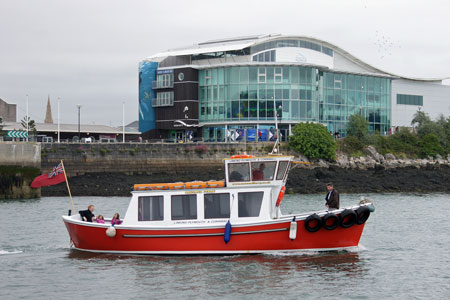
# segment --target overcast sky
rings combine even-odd
[[[169,1],[148,1],[79,0],[75,1],[47,0],[0,0],[0,97],[8,102],[18,104],[18,119],[25,117],[26,94],[28,94],[30,117],[38,122],[43,122],[48,94],[52,100],[53,120],[57,120],[57,97],[61,98],[60,111],[61,123],[77,123],[77,104],[82,104],[81,115],[82,122],[117,126],[122,124],[122,102],[125,101],[126,124],[138,119],[138,62],[144,58],[160,51],[218,38],[271,33],[303,35],[323,39],[343,48],[357,57],[381,69],[402,75],[417,77],[450,77],[450,2],[430,0],[426,1],[383,0],[371,1],[360,0],[256,1]]]

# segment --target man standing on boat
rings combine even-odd
[[[83,220],[88,222],[92,222],[95,217],[95,215],[93,213],[94,209],[94,205],[90,204],[92,205],[89,205],[87,210],[79,211],[80,215],[82,219]]]
[[[337,190],[335,189],[334,188],[332,183],[328,183],[327,186],[328,193],[327,194],[325,198],[326,202],[326,207],[330,210],[340,209],[339,208],[339,194]]]

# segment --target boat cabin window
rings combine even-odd
[[[281,180],[283,179],[286,172],[287,168],[289,164],[289,162],[287,161],[280,161],[279,164],[278,170],[276,178],[276,180]]]
[[[231,163],[228,165],[229,177],[229,181],[231,182],[248,181],[250,180],[249,163]]]
[[[264,192],[245,192],[243,193],[238,193],[238,216],[241,217],[258,217],[260,213]]]
[[[222,218],[230,218],[230,193],[224,193],[222,194],[204,194],[204,213],[205,219]]]
[[[163,220],[163,196],[142,196],[138,198],[138,221],[159,221]]]
[[[255,181],[262,181],[273,180],[276,166],[276,162],[253,162],[251,163],[252,173],[252,180]]]
[[[173,195],[171,198],[171,220],[175,220],[197,219],[197,195]]]

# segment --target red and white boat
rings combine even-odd
[[[113,226],[82,221],[79,214],[62,217],[70,236],[74,248],[85,251],[107,253],[134,254],[234,254],[284,252],[303,250],[339,250],[357,246],[372,207],[370,202],[332,211],[325,210],[309,213],[283,215],[280,209],[285,189],[285,185],[294,156],[271,155],[264,157],[254,157],[246,155],[238,155],[224,160],[226,177],[224,181],[195,182],[164,184],[136,184],[122,224]]]

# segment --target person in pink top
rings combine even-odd
[[[114,225],[119,225],[123,222],[120,219],[119,214],[117,213],[115,213],[111,221],[111,224]]]
[[[103,215],[98,215],[95,221],[98,223],[105,224],[104,218]]]

